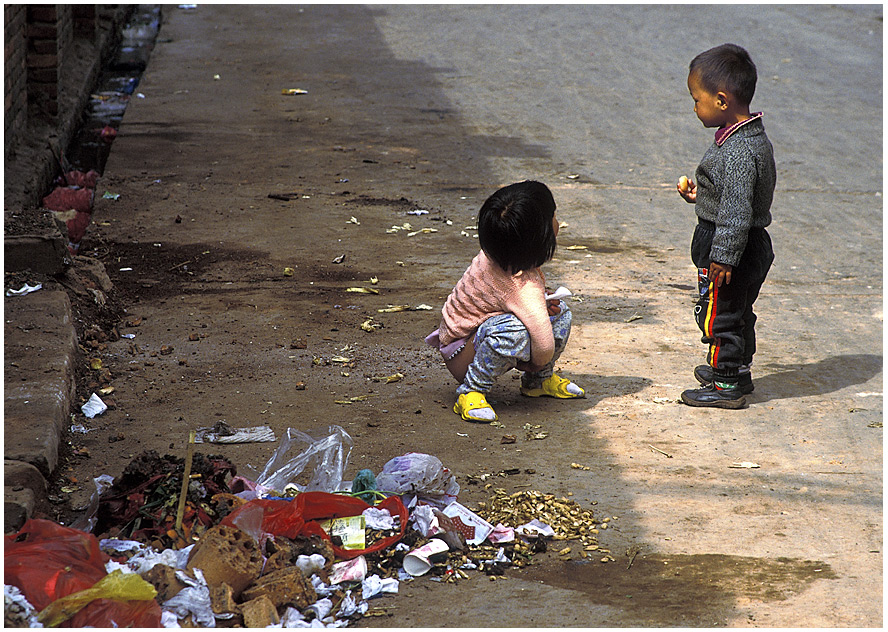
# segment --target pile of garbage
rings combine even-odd
[[[582,556],[604,554],[595,537],[606,525],[571,500],[529,490],[510,495],[500,488],[474,511],[456,501],[461,488],[451,472],[433,455],[411,452],[391,459],[377,475],[366,469],[359,472],[345,491],[342,478],[354,442],[340,426],[309,435],[290,427],[263,471],[252,479],[237,475],[235,466],[223,457],[194,453],[192,440],[185,459],[145,452],[134,459],[118,479],[100,475],[87,514],[70,528],[41,519],[28,520],[19,532],[5,536],[5,627],[125,627],[342,627],[371,613],[371,600],[397,592],[401,583],[424,575],[433,581],[454,583],[469,579],[472,572],[499,578],[510,567],[523,567],[555,540],[577,540]]]

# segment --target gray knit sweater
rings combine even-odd
[[[760,113],[736,125],[716,134],[716,140],[706,152],[696,171],[697,193],[695,210],[698,217],[714,224],[716,228],[709,257],[714,261],[733,266],[738,264],[745,249],[750,228],[764,228],[771,223],[770,208],[776,181],[776,170],[772,146],[764,131]]]

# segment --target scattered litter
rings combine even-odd
[[[749,469],[760,468],[760,465],[756,463],[747,461],[740,462],[735,462],[728,466],[730,468],[740,468]]]
[[[373,322],[372,317],[363,322],[360,326],[361,329],[367,332],[374,332],[375,330],[383,327],[384,326],[380,323]]]
[[[450,547],[444,540],[435,538],[424,545],[410,552],[404,557],[403,566],[404,570],[411,576],[415,577],[423,575],[430,570],[435,563],[445,560]]]
[[[588,250],[588,246],[582,245],[572,245],[570,246],[566,246],[565,249],[568,250]]]
[[[548,432],[538,430],[543,426],[527,423],[522,427],[525,431],[525,436],[526,440],[540,440],[544,439],[548,437]]]
[[[390,383],[397,382],[401,380],[406,376],[399,372],[388,376],[374,376],[369,379],[374,382],[381,382]]]
[[[643,318],[643,316],[639,315],[637,313],[625,320],[626,323],[630,323]]]
[[[308,90],[303,89],[299,88],[292,88],[288,89],[282,89],[282,95],[301,95],[308,94]]]
[[[332,565],[329,575],[330,584],[334,585],[346,582],[363,581],[367,573],[368,568],[365,556],[359,556],[353,559],[341,562]]]
[[[448,505],[443,509],[443,514],[451,519],[452,526],[464,536],[468,545],[478,545],[485,541],[487,537],[493,530],[494,526],[458,502],[454,501]]]
[[[338,264],[342,263],[345,259],[346,255],[345,254],[341,254],[333,259],[331,263]]]
[[[377,575],[373,575],[362,580],[362,595],[363,599],[367,600],[382,593],[397,594],[398,592],[399,583],[397,579],[393,578],[382,579]]]
[[[406,236],[410,237],[414,236],[418,234],[427,234],[434,233],[438,232],[438,229],[432,228],[422,228],[422,229],[415,231],[408,232]]]
[[[661,454],[667,457],[668,458],[673,458],[673,456],[649,444],[649,448],[653,451]]]
[[[33,286],[26,283],[23,287],[17,290],[9,288],[6,292],[6,296],[16,296],[25,295],[42,289],[42,284],[38,283],[37,285]]]
[[[227,444],[261,442],[271,442],[276,440],[274,432],[269,426],[261,426],[245,428],[233,428],[221,420],[211,427],[199,428],[195,435],[195,443],[214,443]]]
[[[117,199],[118,201],[121,196],[121,194],[117,194],[109,192],[110,191],[105,191],[102,196],[103,199],[108,199],[116,201]]]
[[[295,272],[294,268],[290,267],[285,267],[283,270],[283,275],[287,277],[291,277],[294,276]]]
[[[420,209],[415,209],[417,210],[409,211],[406,213],[407,215],[420,216],[429,214],[429,211]]]
[[[591,468],[588,466],[573,462],[570,464],[571,468],[585,471],[589,471]]]
[[[71,426],[70,431],[73,433],[86,434],[93,429],[86,428],[83,424],[75,424]]]
[[[413,309],[417,311],[429,311],[435,309],[431,306],[426,304],[420,304],[413,308]]]
[[[352,223],[350,224],[360,225],[360,222],[353,216],[345,223]]]
[[[393,225],[390,229],[386,230],[386,233],[396,233],[402,230],[411,231],[412,227],[410,223],[406,222],[401,225]]]
[[[85,404],[81,406],[81,410],[86,417],[91,419],[105,412],[108,408],[108,407],[97,394],[93,393],[90,398]]]
[[[346,292],[352,293],[379,294],[379,290],[372,288],[354,287],[346,288]]]

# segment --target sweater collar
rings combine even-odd
[[[740,121],[729,127],[717,130],[715,134],[715,142],[717,146],[721,147],[728,138],[736,131],[747,124],[755,120],[762,118],[764,112],[760,112],[756,113],[753,113],[750,118]]]

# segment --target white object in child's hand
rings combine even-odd
[[[555,291],[551,294],[545,294],[545,300],[560,300],[567,297],[572,295],[571,291],[565,287],[561,286]]]

